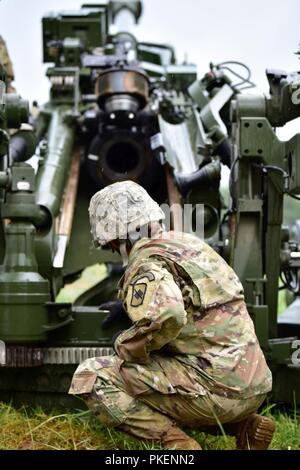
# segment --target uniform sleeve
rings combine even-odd
[[[163,268],[159,270],[152,269],[135,277],[130,284],[125,299],[124,304],[129,316],[133,322],[133,326],[119,335],[115,344],[115,349],[119,357],[127,362],[146,363],[151,351],[157,351],[177,337],[180,331],[187,321],[187,315],[185,311],[182,295],[172,276],[167,270]]]

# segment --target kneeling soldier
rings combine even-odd
[[[213,428],[221,423],[228,433],[235,435],[238,449],[268,449],[275,429],[274,421],[255,413],[272,387],[272,377],[257,339],[252,322],[245,305],[242,285],[233,270],[214,250],[203,241],[189,234],[163,231],[162,222],[165,215],[144,189],[134,182],[126,181],[108,186],[92,197],[89,210],[93,238],[97,245],[119,251],[127,268],[120,282],[119,301],[109,303],[112,315],[128,314],[133,326],[119,334],[114,343],[115,355],[89,359],[80,364],[74,375],[69,393],[83,396],[87,404],[102,423],[142,439],[159,441],[165,449],[200,450],[199,444],[180,429],[180,425],[196,428]]]

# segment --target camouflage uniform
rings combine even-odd
[[[204,242],[191,235],[170,232],[164,233],[153,239],[144,238],[135,243],[130,253],[128,266],[120,284],[119,296],[133,323],[132,327],[120,334],[115,343],[116,355],[85,360],[76,370],[69,393],[82,394],[88,405],[105,425],[112,426],[141,438],[160,440],[174,422],[197,427],[240,421],[255,411],[263,401],[267,392],[271,390],[272,378],[254,331],[253,323],[248,314],[244,301],[242,285],[233,271],[221,257]]]
[[[15,89],[11,84],[11,83],[14,79],[14,74],[13,67],[8,51],[6,44],[2,37],[0,35],[0,63],[4,66],[7,76],[7,92],[10,93],[15,93]]]

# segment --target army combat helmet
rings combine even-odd
[[[102,247],[115,240],[126,241],[138,233],[140,228],[152,222],[161,221],[165,219],[165,215],[157,203],[152,199],[144,188],[132,181],[125,181],[115,183],[106,187],[95,194],[91,199],[89,209],[91,232],[95,246]]]

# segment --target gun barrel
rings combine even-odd
[[[70,167],[74,137],[74,128],[66,122],[66,109],[62,107],[53,111],[48,133],[48,149],[45,160],[38,173],[36,197],[36,202],[41,206],[46,207],[54,217],[58,216],[67,178]]]

